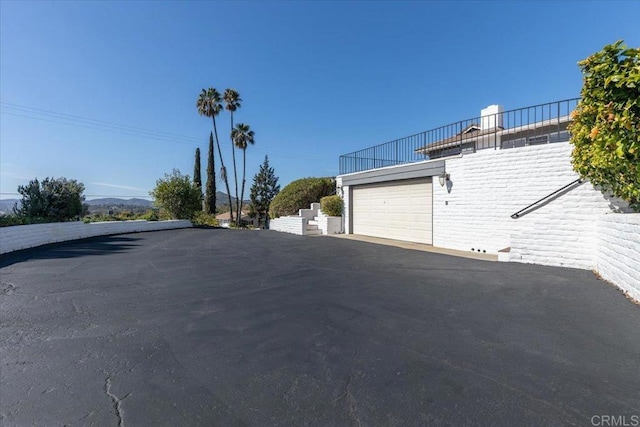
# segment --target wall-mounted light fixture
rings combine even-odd
[[[449,181],[450,179],[450,175],[444,172],[438,176],[440,185],[444,187],[445,183]]]

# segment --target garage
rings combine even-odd
[[[353,186],[352,201],[352,232],[356,234],[428,244],[432,244],[432,177],[382,182],[378,183]]]

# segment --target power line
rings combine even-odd
[[[77,122],[115,129],[120,129],[129,132],[139,132],[165,138],[169,137],[180,140],[187,140],[195,142],[202,142],[202,139],[168,132],[149,129],[96,119],[48,110],[22,105],[4,102],[0,101],[0,105],[6,108],[21,112],[48,116],[74,122]]]
[[[117,128],[111,129],[103,127],[91,126],[87,126],[82,124],[63,122],[56,120],[52,120],[45,118],[11,112],[3,111],[0,110],[0,114],[10,115],[43,121],[52,123],[68,125],[76,127],[90,129],[119,134],[161,141],[181,144],[185,144],[191,146],[197,146],[198,144],[191,142],[187,142],[183,140],[178,140],[173,138],[129,132],[117,130]]]
[[[106,132],[155,140],[192,146],[200,146],[206,142],[205,138],[199,138],[127,125],[60,112],[0,101],[0,114],[15,116],[36,120],[88,129],[98,130]],[[311,155],[299,155],[295,153],[278,151],[268,151],[258,148],[254,153],[263,153],[272,158],[278,158],[290,160],[326,160],[333,159],[333,156]]]
[[[114,195],[108,194],[110,195],[94,194],[86,194],[85,197],[111,198],[138,198],[149,199],[152,197],[148,195]],[[19,193],[7,192],[0,192],[0,195],[21,196],[21,194]]]

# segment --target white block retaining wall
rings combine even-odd
[[[596,268],[601,277],[613,283],[626,292],[636,301],[640,301],[640,214],[609,214],[600,217],[597,224],[596,235],[595,256]]]
[[[0,254],[47,244],[105,235],[184,228],[192,227],[191,222],[186,220],[156,221],[135,220],[133,221],[119,221],[90,223],[86,224],[82,222],[70,222],[39,224],[4,227],[0,228]]]
[[[301,216],[286,216],[269,220],[269,229],[272,230],[294,234],[301,235],[305,235],[306,231],[307,219]]]
[[[510,215],[579,178],[571,166],[571,154],[572,146],[568,143],[557,143],[503,150],[482,150],[474,154],[446,160],[446,172],[450,174],[451,186],[450,192],[435,181],[433,187],[433,246],[470,251],[493,253],[511,246],[509,260],[513,261],[582,268],[594,268],[594,243],[597,218],[603,214],[611,212],[610,201],[588,182],[581,184],[543,206],[514,220]]]

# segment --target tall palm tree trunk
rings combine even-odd
[[[229,190],[228,178],[224,164],[218,137],[215,116],[212,117],[213,122],[215,138],[216,138],[216,143],[218,150],[222,169],[225,171],[224,175],[224,179],[228,197],[230,212],[230,220],[233,221],[233,206],[232,202],[230,188]]]
[[[241,218],[240,209],[241,201],[238,201],[238,181],[236,165],[235,149],[235,145],[232,136],[230,136],[232,149],[233,165],[235,185],[235,194],[237,210],[237,214],[236,225],[240,225]],[[231,135],[232,135],[234,127],[233,115],[233,111],[231,111]],[[233,218],[231,215],[231,219]]]
[[[243,151],[243,174],[242,178],[243,178],[242,182],[241,199],[240,203],[242,203],[242,198],[243,200],[244,195],[246,176],[246,147]]]

